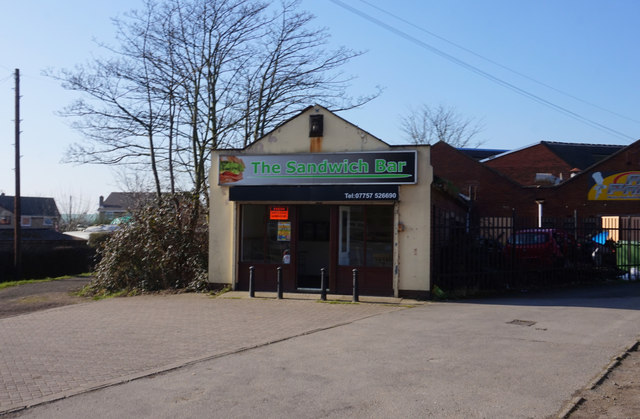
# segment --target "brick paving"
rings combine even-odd
[[[164,371],[194,362],[335,326],[386,312],[404,309],[396,304],[328,304],[300,299],[277,300],[269,298],[250,299],[236,298],[231,294],[224,298],[213,298],[205,295],[183,294],[179,295],[119,298],[57,308],[8,318],[0,319],[0,414],[26,407]]]

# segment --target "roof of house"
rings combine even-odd
[[[543,145],[562,160],[572,167],[583,170],[601,161],[628,146],[620,145],[590,144],[586,143],[575,143],[544,141],[540,142],[498,154],[495,154],[482,159],[483,163],[493,159],[523,151],[539,145]]]
[[[490,149],[468,148],[458,148],[457,150],[478,161],[497,155],[507,152],[509,150],[499,149]]]
[[[364,135],[368,136],[390,147],[397,147],[397,145],[391,144],[385,141],[338,115],[335,111],[318,104],[314,104],[306,107],[294,115],[280,123],[271,130],[261,137],[247,145],[243,150],[250,149],[255,146],[255,144],[264,140],[268,141],[271,136],[281,128],[310,110],[314,109],[318,110],[321,109],[331,114],[335,117],[356,128]]]
[[[60,215],[55,202],[54,198],[34,197],[26,197],[22,196],[20,200],[21,207],[20,209],[21,215],[28,216],[38,216],[59,217]],[[14,196],[0,195],[0,208],[2,208],[13,213],[14,209]]]
[[[548,147],[551,151],[571,166],[583,170],[607,158],[627,146],[620,145],[584,144],[578,143],[570,143],[542,141],[541,143]]]
[[[623,146],[609,155],[589,166],[584,168],[568,179],[559,184],[550,186],[556,188],[561,188],[568,184],[578,181],[584,176],[591,176],[593,171],[600,170],[599,168],[603,165],[612,160],[618,158],[619,155],[632,150],[632,155],[635,155],[634,165],[640,165],[640,159],[638,156],[640,153],[640,140],[637,140],[629,145]],[[626,160],[626,164],[630,164],[632,162],[628,160],[630,156],[624,159]]]
[[[128,210],[133,208],[142,203],[150,201],[155,197],[155,193],[139,192],[111,192],[107,198],[102,201],[99,210]]]

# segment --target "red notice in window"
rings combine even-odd
[[[288,220],[289,218],[289,211],[288,207],[278,206],[272,206],[269,208],[270,216],[270,220]]]

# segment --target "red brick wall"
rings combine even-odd
[[[564,180],[569,179],[571,167],[556,155],[544,144],[537,144],[493,159],[485,162],[485,165],[494,169],[515,181],[523,185],[531,185],[535,184],[535,177],[537,173],[549,173],[559,178],[561,174]]]
[[[530,206],[536,212],[533,191],[521,187],[496,171],[486,167],[447,144],[440,142],[431,147],[431,162],[435,175],[450,181],[458,188],[460,192],[471,197],[473,213],[477,216],[511,216],[513,207],[518,211]]]
[[[598,165],[572,178],[567,178],[562,184],[555,186],[521,186],[509,180],[506,176],[479,163],[445,143],[438,143],[431,147],[431,161],[435,175],[450,181],[459,188],[461,193],[468,194],[471,186],[473,213],[477,216],[510,216],[513,208],[518,216],[537,217],[538,211],[536,200],[544,200],[543,209],[543,217],[573,217],[575,210],[579,218],[592,217],[604,215],[640,215],[640,201],[588,201],[588,193],[593,184],[592,174],[599,171],[605,173],[616,173],[628,171],[640,171],[640,140]],[[530,157],[536,153],[540,156],[546,156],[548,149],[534,146],[537,150],[521,154],[519,158],[526,155]]]
[[[563,216],[568,214],[572,215],[575,209],[578,213],[578,218],[605,215],[640,215],[640,201],[588,201],[588,192],[594,184],[592,176],[594,172],[611,173],[619,173],[629,171],[640,171],[640,141],[639,141],[599,164],[554,188],[546,188],[543,195],[547,197],[544,206],[545,214],[552,216]]]

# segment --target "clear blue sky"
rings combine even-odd
[[[482,120],[484,128],[479,138],[485,141],[482,147],[511,149],[533,144],[542,140],[610,144],[628,144],[640,137],[640,88],[638,42],[640,38],[640,1],[547,0],[527,1],[499,0],[478,1],[470,0],[424,1],[343,0],[347,4],[383,23],[378,25],[328,0],[302,0],[302,7],[317,15],[316,25],[329,28],[333,43],[368,52],[345,68],[346,73],[357,77],[350,92],[354,95],[366,94],[379,85],[385,89],[381,97],[360,109],[343,113],[343,117],[389,143],[405,142],[398,124],[409,108],[423,104],[454,106],[461,115]],[[114,33],[110,18],[142,4],[136,0],[114,0],[107,2],[30,0],[21,2],[3,2],[0,25],[0,192],[14,194],[14,113],[14,68],[21,69],[22,168],[22,194],[68,199],[69,195],[90,202],[90,211],[95,210],[99,196],[120,190],[116,173],[106,167],[60,164],[60,160],[68,144],[80,140],[79,135],[67,126],[67,122],[54,114],[74,98],[54,81],[40,75],[43,68],[71,68],[100,52],[92,39],[110,41]],[[411,26],[369,6],[373,4],[415,25]],[[523,77],[478,57],[480,55],[529,77]],[[429,49],[434,48],[459,60],[456,64]],[[386,30],[384,25],[392,26],[403,34]],[[579,122],[575,117],[587,119],[589,123]],[[606,129],[624,134],[617,136]]]

